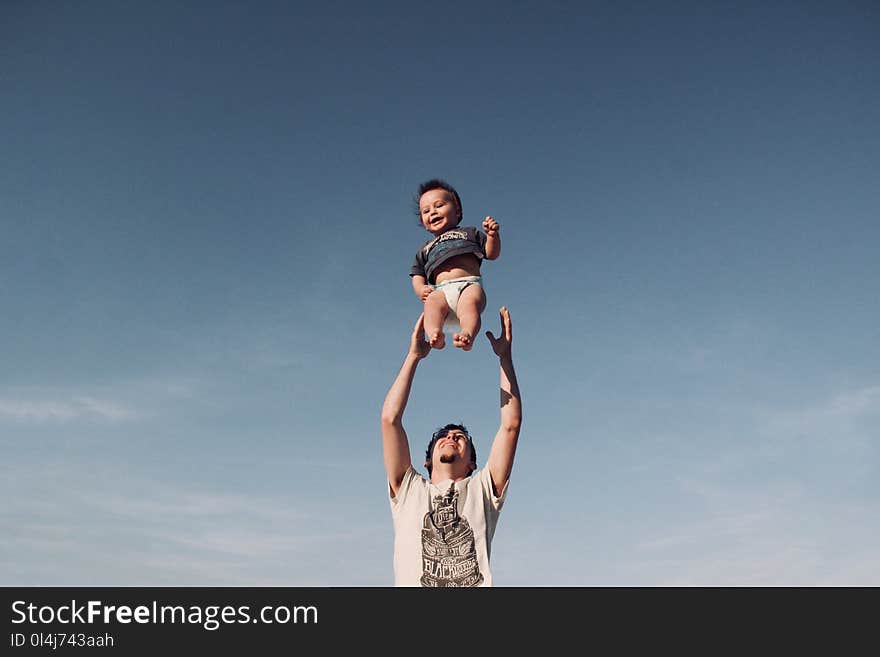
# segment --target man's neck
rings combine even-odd
[[[463,471],[450,467],[444,467],[434,466],[431,476],[431,483],[436,484],[450,479],[456,482],[463,480],[469,477],[471,473],[470,471]]]

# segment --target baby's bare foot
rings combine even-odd
[[[445,346],[445,335],[441,329],[436,329],[431,335],[429,341],[430,346],[434,349],[443,349]]]
[[[453,337],[453,342],[454,346],[462,349],[465,351],[471,350],[473,346],[472,341],[472,336],[464,331],[459,333],[455,333]]]

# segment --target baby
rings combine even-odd
[[[481,314],[486,304],[480,273],[481,261],[485,259],[494,260],[500,256],[501,247],[498,224],[490,215],[482,223],[483,232],[473,227],[459,227],[462,217],[461,200],[455,189],[443,180],[433,179],[421,184],[418,189],[418,212],[422,226],[434,236],[417,253],[410,273],[414,291],[424,304],[424,326],[426,336],[432,348],[441,349],[445,347],[444,323],[459,324],[461,330],[453,335],[453,345],[466,351],[472,350],[474,339],[481,326]]]

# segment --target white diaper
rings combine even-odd
[[[482,280],[480,276],[468,276],[447,280],[432,286],[435,290],[439,289],[444,293],[449,310],[443,326],[456,326],[460,328],[460,324],[456,312],[458,301],[462,292],[471,285],[481,285]]]

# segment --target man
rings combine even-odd
[[[418,363],[432,350],[425,340],[424,315],[420,317],[414,328],[408,353],[397,377],[388,392],[382,410],[383,449],[395,535],[394,548],[395,585],[441,587],[492,586],[492,578],[489,563],[492,539],[512,468],[522,419],[521,402],[511,354],[512,331],[509,312],[503,306],[500,311],[502,331],[498,339],[488,330],[486,335],[500,362],[501,423],[493,442],[486,466],[477,471],[476,455],[471,438],[463,425],[446,425],[435,433],[428,446],[425,463],[431,481],[426,480],[413,469],[407,435],[401,423]]]

